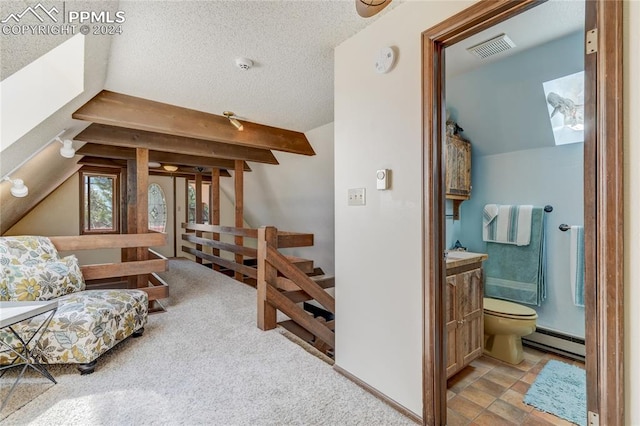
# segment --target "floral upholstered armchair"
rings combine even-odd
[[[85,290],[85,283],[75,255],[60,258],[56,248],[48,238],[35,236],[0,237],[0,301],[29,301],[58,300],[58,309],[45,332],[39,340],[37,349],[38,361],[47,364],[77,364],[82,375],[94,372],[97,358],[130,335],[141,336],[147,321],[148,307],[148,297],[146,292],[138,290]],[[46,320],[42,314],[13,326],[17,333],[31,334]],[[16,356],[0,349],[0,365],[11,364]],[[13,334],[1,329],[1,341],[10,342]]]

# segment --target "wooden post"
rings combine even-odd
[[[145,148],[136,148],[137,189],[136,190],[137,194],[136,219],[136,233],[140,234],[149,232],[148,221],[148,172],[149,150]],[[148,287],[149,283],[149,274],[137,275],[137,287],[140,288]],[[147,260],[149,255],[148,251],[148,247],[140,247],[136,249],[137,251],[136,260]]]
[[[203,224],[203,217],[202,194],[202,175],[199,171],[195,175],[195,222],[199,224]],[[202,264],[204,260],[200,257],[196,257],[196,263]],[[196,250],[201,251],[203,250],[203,246],[199,244],[196,244]],[[196,237],[202,237],[202,231],[196,231]]]
[[[211,193],[210,222],[212,225],[219,226],[220,224],[220,169],[216,168],[212,169]],[[213,233],[212,237],[214,241],[220,241],[220,233]],[[220,256],[220,249],[213,249],[213,255]],[[220,265],[214,265],[214,270],[220,270]]]
[[[243,184],[244,162],[240,160],[236,160],[235,163],[234,173],[235,193],[235,227],[242,228],[244,223],[243,218]],[[243,264],[243,256],[240,254],[235,254],[235,263]],[[235,236],[235,245],[243,245],[243,236]],[[236,280],[243,281],[243,275],[237,271],[234,276]]]
[[[144,148],[136,148],[136,159],[127,161],[127,212],[126,233],[133,234],[148,233],[148,149]],[[122,249],[122,261],[144,260],[148,259],[148,247],[141,247],[136,249]],[[142,288],[148,286],[148,274],[128,278],[128,288]]]
[[[269,330],[276,327],[276,309],[267,301],[267,287],[276,281],[277,277],[277,270],[267,260],[267,247],[270,245],[275,248],[277,244],[277,229],[274,227],[262,227],[258,229],[257,256],[258,263],[257,266],[258,270],[257,281],[257,327],[263,330]]]
[[[177,258],[177,251],[178,241],[177,237],[178,233],[177,218],[177,183],[176,178],[172,173],[171,180],[172,178],[173,202],[173,226],[172,224],[173,230],[173,256]]]

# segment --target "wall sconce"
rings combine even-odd
[[[174,165],[168,165],[166,164],[162,166],[165,170],[170,172],[174,172],[178,170],[178,167]]]
[[[67,131],[64,128],[59,134],[55,136],[52,140],[56,140],[63,145],[60,149],[60,155],[65,158],[73,158],[75,155],[75,150],[73,147],[73,141],[69,139],[63,140],[59,137]]]
[[[10,190],[11,194],[15,197],[20,198],[26,197],[28,194],[28,187],[25,185],[23,180],[18,178],[12,180],[9,176],[5,176],[2,180],[11,182],[12,186]]]
[[[229,111],[224,111],[223,114],[224,115],[228,118],[232,125],[239,131],[243,131],[243,124],[235,118],[234,119],[235,114],[233,112]]]

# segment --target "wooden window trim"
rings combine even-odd
[[[79,172],[79,191],[80,195],[79,210],[80,214],[79,235],[90,235],[117,234],[121,233],[121,208],[122,204],[121,193],[121,186],[122,178],[120,169],[112,168],[89,167],[85,166]],[[106,176],[115,178],[114,185],[113,214],[114,229],[106,231],[88,230],[85,229],[85,204],[84,183],[86,175],[95,176]]]
[[[585,59],[585,71],[600,77],[586,83],[586,93],[594,99],[595,108],[585,108],[585,118],[593,124],[585,133],[585,253],[587,268],[585,279],[585,305],[587,348],[587,411],[599,414],[600,424],[624,425],[624,366],[623,305],[624,300],[623,261],[623,178],[622,1],[586,0],[587,29],[598,28],[598,52]],[[424,32],[422,40],[423,64],[423,251],[423,423],[430,425],[446,424],[446,377],[444,369],[444,292],[441,285],[444,281],[444,212],[442,146],[444,107],[444,48],[531,8],[542,2],[533,0],[512,1],[506,0],[485,0],[478,3]]]

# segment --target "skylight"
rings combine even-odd
[[[556,145],[560,145],[580,142],[584,142],[584,71],[580,72],[545,82],[543,84],[544,91]]]
[[[0,82],[1,128],[0,151],[5,149],[84,91],[84,50],[85,40],[84,35],[78,34]]]

